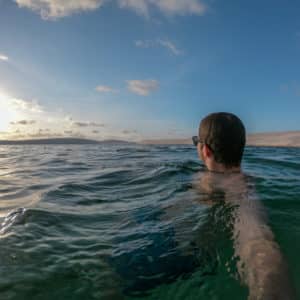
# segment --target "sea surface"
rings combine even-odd
[[[211,202],[206,191],[201,189],[201,184],[207,173],[193,146],[163,146],[124,144],[102,145],[46,145],[0,146],[0,299],[6,300],[125,299],[229,299],[247,299],[249,291],[241,282],[237,266],[229,208],[221,201]],[[264,207],[268,217],[267,223],[273,232],[276,240],[288,264],[291,278],[300,300],[300,148],[263,148],[249,147],[244,151],[243,170]],[[215,198],[221,197],[216,191]]]

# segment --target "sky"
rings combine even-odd
[[[300,130],[300,2],[295,0],[255,0],[249,1],[213,0],[0,0],[0,139],[15,139],[53,137],[85,137],[99,140],[115,138],[134,141],[159,138],[184,138],[196,135],[200,119],[212,112],[227,111],[237,115],[243,120],[247,133]]]

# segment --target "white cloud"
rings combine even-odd
[[[134,10],[137,14],[142,15],[148,17],[149,15],[149,1],[145,0],[119,0],[119,4],[121,8],[128,8]]]
[[[74,122],[73,125],[77,127],[89,127],[90,126],[88,122]]]
[[[9,57],[8,59],[8,56],[5,55],[0,53],[0,61],[8,61]]]
[[[95,10],[103,6],[107,2],[117,2],[120,8],[126,8],[134,11],[138,14],[147,17],[149,17],[151,9],[155,9],[166,15],[203,15],[207,10],[206,6],[202,1],[204,0],[13,0],[19,5],[17,6],[27,8],[39,13],[43,19],[55,19],[67,16],[82,11],[90,11]]]
[[[82,11],[89,11],[97,9],[104,4],[103,3],[107,0],[14,0],[20,7],[28,8],[39,13],[43,19],[55,19],[73,14]]]
[[[21,99],[10,99],[10,106],[17,110],[19,110],[34,113],[39,113],[43,112],[43,108],[40,106],[38,102],[33,100],[31,101],[29,101]]]
[[[92,135],[92,131],[108,131],[107,126],[101,122],[91,120],[91,121],[86,120],[81,122],[75,122],[71,114],[68,114],[61,109],[52,110],[48,110],[47,106],[42,106],[36,101],[31,101],[18,98],[14,98],[0,91],[0,112],[1,116],[0,123],[0,139],[8,138],[12,139],[29,138],[64,136],[83,137],[91,137],[94,133]]]
[[[192,15],[190,14],[203,15],[207,10],[206,5],[200,0],[119,0],[119,3],[122,8],[125,7],[133,10],[139,14],[144,16],[149,17],[150,8],[155,8],[167,15]]]
[[[94,122],[73,122],[72,125],[74,126],[83,128],[84,127],[105,127],[105,124]]]
[[[136,135],[138,133],[137,130],[130,130],[124,129],[122,132],[123,135]]]
[[[183,54],[183,53],[184,52],[177,48],[177,47],[174,43],[169,40],[163,39],[159,39],[155,40],[139,40],[135,41],[135,45],[138,47],[143,48],[149,48],[159,46],[163,47],[170,51],[173,54],[177,56]]]
[[[93,122],[89,122],[89,125],[92,127],[105,127],[105,124],[101,123]]]
[[[112,93],[117,91],[111,87],[102,85],[100,85],[96,87],[96,91],[100,92],[101,93]]]
[[[158,40],[159,44],[166,48],[170,51],[175,55],[178,56],[176,55],[181,55],[183,52],[176,47],[175,44],[168,40]]]
[[[147,96],[153,91],[157,90],[159,87],[159,82],[156,80],[150,79],[148,80],[131,80],[127,81],[128,85],[128,89],[133,93],[143,96]]]
[[[71,130],[66,130],[65,129],[64,134],[68,135],[72,135],[73,133],[73,131]]]
[[[22,138],[31,138],[35,139],[42,138],[57,138],[64,137],[64,135],[62,133],[58,132],[49,133],[45,133],[37,131],[32,133],[23,134]]]
[[[32,125],[36,123],[36,121],[34,120],[19,120],[21,121],[10,122],[11,125]]]
[[[155,5],[162,11],[167,14],[178,15],[186,15],[190,14],[203,15],[206,11],[207,10],[206,5],[204,5],[201,1],[197,0],[149,0],[149,2],[151,2]]]

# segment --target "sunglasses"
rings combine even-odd
[[[202,142],[198,136],[193,136],[192,139],[194,146],[197,146],[199,142],[200,143],[203,143],[203,140]]]

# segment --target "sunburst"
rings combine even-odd
[[[5,132],[9,131],[10,125],[10,123],[17,120],[18,118],[18,113],[11,105],[11,98],[7,95],[1,91],[0,92],[0,132]]]

